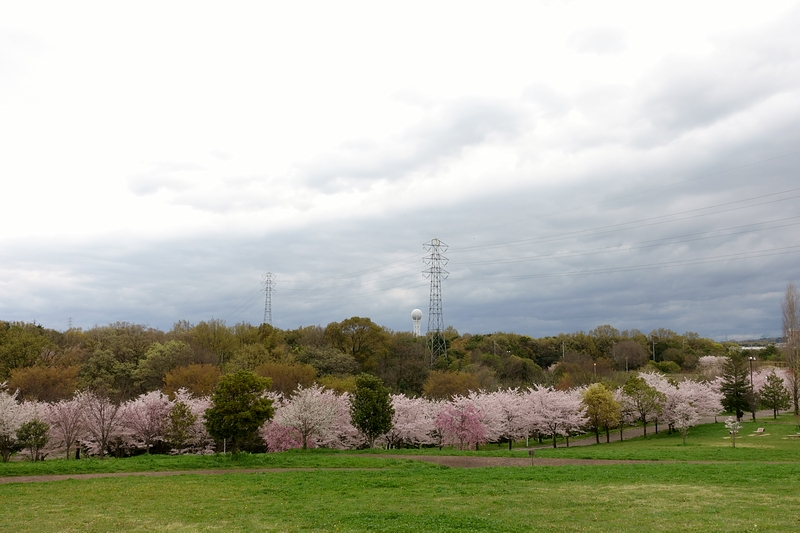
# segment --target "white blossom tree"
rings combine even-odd
[[[144,394],[123,404],[122,411],[121,423],[129,432],[135,446],[144,448],[146,453],[150,454],[150,448],[159,441],[164,440],[164,432],[166,423],[173,405],[169,398],[159,391],[153,391]]]
[[[125,436],[121,413],[120,405],[103,396],[98,395],[90,390],[80,392],[76,396],[82,405],[83,417],[86,430],[85,442],[90,453],[97,454],[103,459],[114,439],[124,440]]]
[[[557,447],[557,439],[559,435],[566,437],[586,424],[587,420],[584,414],[584,407],[580,394],[576,391],[571,392],[552,389],[537,389],[532,392],[532,408],[534,412],[533,426],[542,433],[553,437],[553,448]]]
[[[75,397],[68,400],[62,400],[52,403],[46,405],[44,414],[45,420],[50,424],[50,432],[51,444],[65,449],[66,453],[66,459],[70,458],[72,448],[75,446],[84,433],[85,425],[83,414],[83,406],[79,398]]]
[[[384,436],[387,446],[396,448],[402,446],[418,447],[428,444],[436,444],[434,434],[436,430],[435,421],[439,409],[438,402],[421,397],[413,398],[400,394],[391,396],[394,412],[392,423],[392,429]]]
[[[16,442],[16,432],[22,425],[36,417],[38,413],[35,405],[28,402],[17,402],[18,390],[11,394],[5,390],[5,383],[0,384],[0,453],[3,462],[8,462],[14,449]]]
[[[348,448],[358,443],[358,431],[350,422],[349,400],[346,395],[338,395],[333,391],[315,384],[308,388],[299,387],[290,399],[281,397],[274,403],[275,413],[273,420],[268,422],[261,430],[261,434],[265,439],[268,449],[272,450],[269,440],[286,434],[281,428],[272,428],[273,423],[295,431],[302,449],[313,447]],[[273,447],[284,446],[273,439]]]
[[[499,441],[504,439],[508,441],[510,451],[513,441],[528,437],[528,428],[530,424],[526,398],[519,390],[515,389],[501,390],[489,393],[474,393],[470,395],[481,414],[481,419],[487,430],[487,441],[492,442]]]

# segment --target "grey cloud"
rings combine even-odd
[[[439,113],[433,115],[420,124],[386,143],[379,143],[369,140],[354,141],[345,145],[336,153],[320,159],[300,170],[303,182],[315,188],[328,192],[368,188],[372,182],[379,180],[396,180],[414,171],[432,167],[451,157],[457,156],[463,149],[496,139],[504,139],[517,133],[522,125],[523,115],[515,105],[507,102],[474,99],[460,101],[443,106]]]
[[[619,55],[627,49],[627,44],[624,32],[617,28],[606,26],[596,26],[582,29],[573,33],[567,40],[567,44],[579,53],[586,54],[609,55]]]

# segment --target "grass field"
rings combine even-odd
[[[450,469],[421,463],[324,451],[294,452],[261,456],[191,458],[157,457],[84,462],[96,469],[141,470],[188,470],[194,468],[249,468],[312,467],[320,470],[161,477],[138,476],[0,485],[0,528],[4,531],[36,532],[101,531],[390,531],[395,532],[460,531],[523,532],[534,531],[794,531],[800,528],[800,443],[784,436],[797,430],[791,417],[775,423],[760,419],[751,427],[766,427],[767,436],[751,437],[747,426],[733,449],[722,424],[692,428],[685,447],[679,435],[661,434],[607,445],[539,450],[536,455],[622,459],[669,459],[660,463]],[[85,461],[49,461],[53,474]],[[26,463],[0,465],[0,475],[4,475]],[[510,453],[490,446],[486,454]],[[366,467],[370,470],[334,470]],[[715,463],[690,463],[696,460]]]

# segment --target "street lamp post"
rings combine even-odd
[[[593,363],[594,371],[594,376],[596,382],[597,375],[596,370],[597,364],[595,363],[597,362]]]
[[[751,356],[749,357],[750,371],[751,395],[752,394],[754,394],[753,385],[753,366],[755,359],[755,357]],[[755,414],[755,407],[753,407],[752,415],[752,419],[755,420],[756,419]]]

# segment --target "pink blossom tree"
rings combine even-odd
[[[458,446],[461,450],[474,447],[486,441],[486,427],[481,420],[481,413],[472,401],[466,398],[457,396],[450,402],[445,403],[436,418],[435,425],[441,431],[442,439],[442,444]]]

